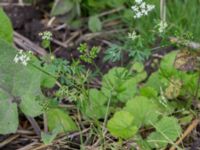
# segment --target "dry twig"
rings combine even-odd
[[[197,128],[195,127],[199,124],[200,120],[198,119],[193,120],[192,122],[185,131],[182,135],[178,140],[179,141],[176,141],[175,145],[177,145],[177,146],[191,133],[194,128]],[[173,146],[168,150],[175,150],[175,146]]]

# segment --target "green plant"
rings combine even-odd
[[[13,41],[13,31],[11,23],[9,18],[7,17],[2,8],[0,8],[0,28],[1,26],[0,31],[0,38],[1,38],[10,43],[14,42]]]
[[[78,46],[78,51],[81,53],[80,58],[81,60],[87,63],[94,63],[94,60],[97,56],[100,51],[100,47],[92,47],[89,51],[89,48],[87,44],[85,42],[84,44],[80,44],[79,48]]]
[[[4,36],[8,34],[2,34],[0,37],[0,60],[0,80],[0,101],[1,105],[0,118],[0,133],[2,134],[15,133],[18,127],[18,108],[27,116],[33,117],[41,115],[43,113],[49,114],[56,111],[57,115],[62,115],[60,123],[56,121],[57,117],[51,118],[51,123],[48,122],[50,131],[59,126],[64,126],[64,130],[60,130],[59,132],[76,130],[76,126],[68,115],[60,110],[60,108],[54,109],[49,107],[50,100],[43,94],[41,88],[51,88],[55,85],[57,78],[54,72],[49,72],[48,64],[42,64],[42,62],[31,54],[20,51],[18,54],[16,49],[12,47],[12,45],[3,40],[7,40],[10,42],[10,38],[8,39]],[[9,27],[7,31],[6,29],[4,32],[12,35],[12,31]],[[69,123],[68,127],[66,124],[62,125],[63,121]],[[7,20],[9,19],[5,19],[6,15],[2,19]],[[52,124],[52,122],[56,122],[56,124]],[[1,15],[4,14],[1,10]],[[11,24],[8,22],[8,26]]]

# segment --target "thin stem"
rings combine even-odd
[[[166,0],[160,0],[160,17],[161,21],[166,22]]]

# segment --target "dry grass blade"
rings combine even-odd
[[[12,136],[11,136],[7,138],[7,139],[0,143],[0,148],[4,147],[5,146],[14,140],[19,137],[19,134],[17,134]]]
[[[195,127],[199,124],[200,120],[200,119],[196,119],[192,121],[192,122],[185,131],[175,144],[175,145],[179,145],[191,132],[194,128],[197,128]],[[169,150],[175,150],[176,149],[173,145]]]

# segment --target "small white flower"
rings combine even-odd
[[[155,7],[155,5],[147,5],[147,9],[148,11],[152,11]]]
[[[45,32],[41,32],[40,31],[39,36],[41,36],[42,40],[51,40],[52,38],[52,33],[49,31],[43,31]]]
[[[21,50],[19,50],[19,51],[14,58],[13,62],[14,61],[16,63],[20,63],[25,66],[27,66],[28,62],[30,61],[30,57],[24,52]]]
[[[143,0],[136,0],[135,2],[136,4],[131,7],[131,8],[134,12],[135,13],[134,18],[140,18],[143,16],[149,15],[147,14],[155,8],[155,5],[147,4],[148,3],[141,1]]]
[[[136,15],[136,18],[139,18],[143,16],[142,12],[138,12]]]
[[[146,7],[146,3],[144,2],[142,2],[140,6],[141,9],[145,9]]]
[[[132,33],[128,33],[128,38],[132,39],[133,40],[137,39],[139,36],[140,35],[136,35],[138,34],[134,31]]]
[[[159,21],[161,22],[158,24],[158,31],[161,33],[163,33],[167,27],[168,26],[167,22],[163,21]]]
[[[135,3],[139,4],[142,3],[143,0],[135,0]]]
[[[133,6],[131,7],[133,11],[139,11],[139,8],[137,6]]]

